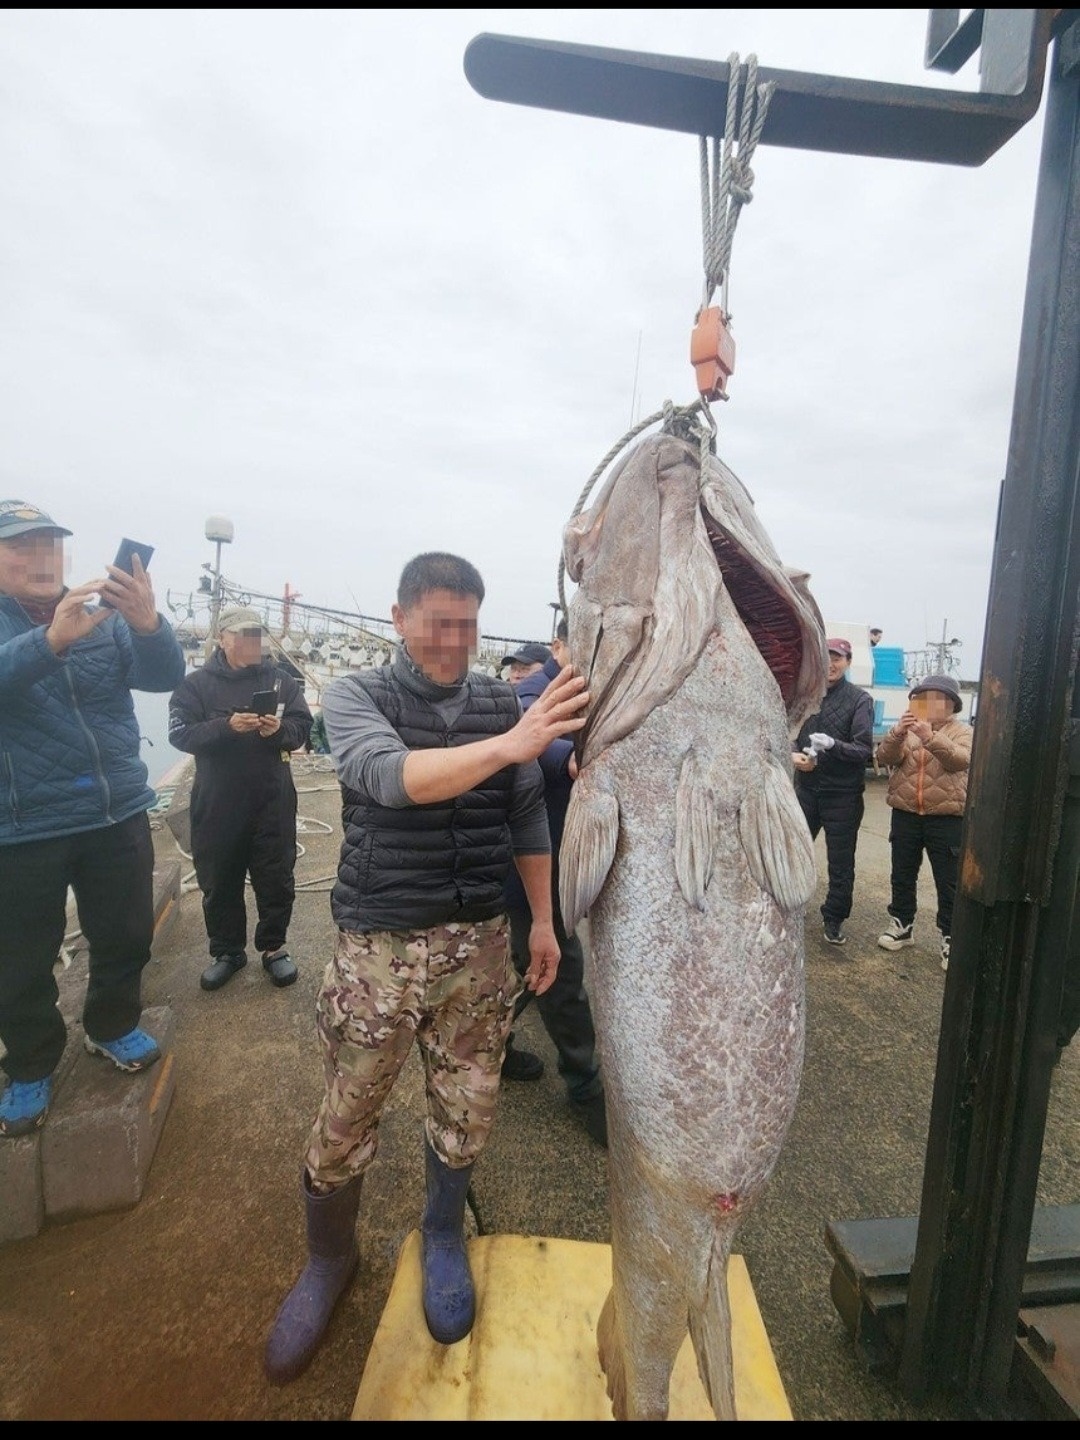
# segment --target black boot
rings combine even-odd
[[[309,1260],[297,1283],[281,1305],[267,1343],[264,1362],[267,1378],[276,1383],[286,1383],[298,1377],[308,1366],[323,1337],[335,1305],[355,1273],[359,1259],[356,1237],[356,1225],[362,1180],[359,1176],[326,1195],[311,1194],[306,1169],[303,1178]]]
[[[471,1330],[475,1316],[475,1294],[466,1252],[463,1228],[465,1207],[472,1166],[451,1169],[425,1144],[427,1201],[421,1229],[424,1313],[431,1336],[441,1344],[450,1345],[464,1338]]]

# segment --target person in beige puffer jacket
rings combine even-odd
[[[952,916],[973,732],[970,725],[956,717],[963,705],[956,681],[947,675],[931,675],[910,690],[910,707],[876,749],[877,763],[890,768],[887,803],[893,809],[890,828],[891,878],[890,928],[877,939],[880,947],[892,951],[914,944],[914,924],[917,908],[917,882],[924,852],[930,861],[937,893],[937,925],[941,933],[941,968],[948,968]]]

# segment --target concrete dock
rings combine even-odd
[[[273,1388],[262,1376],[262,1352],[268,1326],[304,1260],[299,1174],[303,1144],[322,1089],[312,1010],[333,935],[328,896],[340,842],[339,791],[325,758],[294,756],[303,849],[290,947],[302,973],[296,986],[277,991],[254,961],[219,993],[202,993],[197,978],[207,961],[199,895],[171,827],[155,817],[159,863],[181,865],[180,898],[144,979],[144,1005],[171,1025],[168,1108],[138,1200],[75,1219],[45,1216],[38,1232],[0,1245],[0,1418],[7,1420],[348,1420],[353,1414],[364,1367],[387,1304],[400,1256],[423,1208],[422,1085],[418,1062],[411,1058],[384,1114],[379,1153],[365,1181],[360,1224],[361,1272],[335,1314],[327,1340],[307,1373],[289,1387]],[[807,919],[808,1051],[798,1112],[768,1194],[737,1240],[794,1420],[961,1419],[947,1404],[910,1408],[886,1378],[866,1373],[829,1294],[833,1261],[823,1238],[828,1221],[915,1215],[918,1210],[943,987],[929,870],[922,877],[916,947],[892,955],[875,946],[888,898],[888,819],[883,778],[869,782],[848,945],[838,949],[822,942],[815,902]],[[475,1171],[477,1233],[607,1243],[607,1154],[590,1140],[566,1108],[550,1045],[533,1007],[518,1024],[519,1041],[548,1062],[539,1082],[504,1085],[493,1139]],[[1080,1057],[1074,1044],[1056,1069],[1038,1197],[1042,1205],[1075,1204],[1080,1186]],[[532,1298],[524,1282],[517,1302],[527,1314]],[[68,984],[77,982],[81,957],[74,954]]]

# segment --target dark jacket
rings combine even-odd
[[[169,692],[184,675],[184,655],[169,624],[161,616],[158,630],[149,636],[136,635],[116,612],[58,658],[45,640],[46,625],[35,625],[15,599],[0,595],[0,845],[28,842],[101,828],[148,809],[157,801],[140,754],[140,734],[130,691]]]
[[[873,699],[866,691],[843,678],[827,690],[819,712],[808,719],[800,729],[794,748],[799,751],[807,747],[811,733],[824,733],[832,736],[836,742],[832,748],[818,755],[816,767],[810,772],[795,771],[795,787],[815,790],[819,793],[862,792],[865,787],[865,773],[873,754]]]
[[[397,808],[382,805],[342,784],[344,840],[330,906],[338,928],[356,932],[426,928],[454,921],[474,922],[503,913],[503,882],[513,859],[508,819],[517,766],[506,766],[466,793],[446,800]],[[516,696],[508,683],[476,673],[470,675],[466,705],[449,728],[435,706],[406,684],[391,664],[334,682],[364,690],[408,749],[458,746],[510,731],[521,716]]]
[[[557,738],[540,754],[539,761],[544,780],[544,795],[551,841],[553,886],[557,897],[558,855],[573,783],[569,771],[569,763],[574,751],[574,743],[569,739]],[[553,658],[545,662],[543,669],[524,678],[515,688],[522,709],[527,710],[561,672],[558,663]],[[513,866],[506,877],[506,901],[508,908],[520,910],[528,910],[528,902],[520,876]]]
[[[169,741],[176,748],[196,756],[196,773],[191,802],[196,805],[197,792],[207,789],[230,796],[250,811],[278,794],[282,785],[292,786],[289,753],[306,745],[313,719],[299,682],[269,662],[233,669],[221,650],[217,649],[205,665],[188,675],[172,696],[169,709]],[[256,691],[278,690],[280,729],[272,736],[235,732],[228,723],[233,712],[249,710]]]

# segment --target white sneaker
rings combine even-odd
[[[951,936],[946,935],[942,935],[941,940],[941,967],[943,971],[947,971],[949,965]]]
[[[888,931],[878,936],[878,946],[890,951],[895,951],[914,944],[913,931],[913,921],[904,927],[896,917],[892,917]]]

